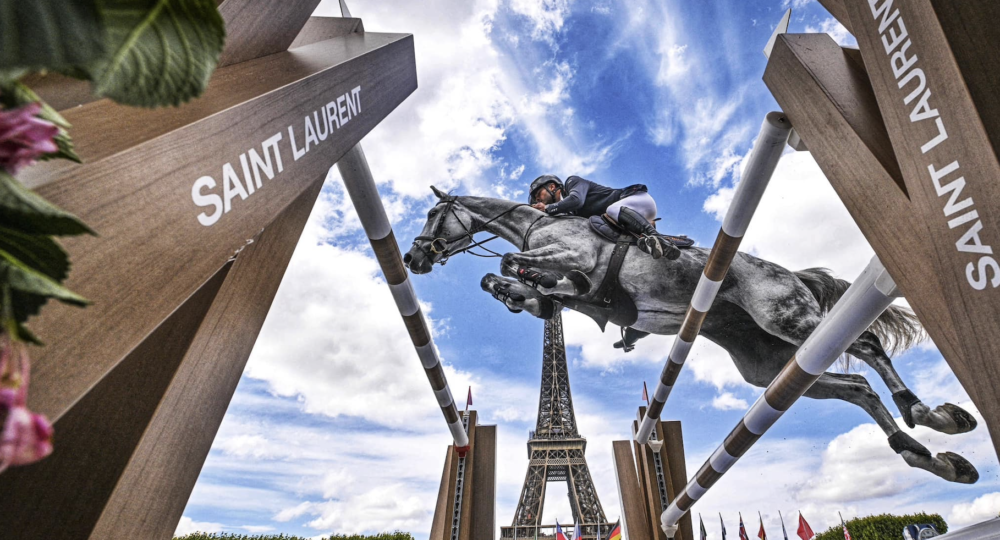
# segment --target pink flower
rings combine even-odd
[[[8,335],[2,335],[0,339],[0,413],[5,413],[3,429],[0,433],[0,472],[12,465],[27,465],[38,461],[52,453],[53,448],[51,441],[54,430],[51,424],[44,415],[33,413],[26,407],[30,365],[25,345],[12,341]]]
[[[31,164],[42,155],[59,151],[53,139],[60,131],[54,124],[36,117],[41,110],[41,103],[33,103],[14,109],[0,110],[0,168],[4,169],[11,174],[15,174],[23,167]]]

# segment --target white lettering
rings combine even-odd
[[[938,117],[939,115],[938,111],[929,107],[928,101],[931,95],[931,91],[927,89],[910,114],[910,121],[913,123],[924,120]]]
[[[891,44],[885,35],[882,36],[882,41],[887,54],[892,53],[902,40],[909,36],[902,18],[899,18],[896,22],[900,31],[898,35],[893,27],[888,27],[888,34],[892,39]]]
[[[351,90],[352,97],[355,103],[356,113],[361,113],[360,94],[361,88],[362,87],[358,86]]]
[[[925,154],[949,138],[941,118],[937,118],[935,122],[938,129],[938,135],[930,141],[924,144],[921,148],[923,154]]]
[[[919,95],[925,90],[926,84],[926,77],[922,69],[918,68],[914,68],[897,84],[901,90],[912,78],[917,77],[919,80],[917,88],[904,99],[904,103],[908,105]]]
[[[350,117],[345,117],[346,107],[344,103],[346,96],[341,95],[337,100],[337,104],[340,121],[341,126],[347,123],[350,119]]]
[[[238,194],[243,201],[249,196],[248,195],[231,164],[227,162],[223,167],[223,188],[224,212],[227,213],[231,210],[231,202]]]
[[[288,130],[290,137],[290,142],[292,149],[295,162],[305,155],[306,151],[298,148],[296,144],[294,135],[293,126],[289,126]]]
[[[336,111],[336,103],[331,100],[324,108],[328,119],[328,123],[330,127],[330,131],[332,132],[334,128],[333,127],[335,121],[336,127],[338,130],[340,127],[340,121],[336,114],[333,113]]]
[[[204,176],[196,180],[193,185],[191,193],[193,202],[199,207],[214,206],[215,210],[210,214],[203,212],[197,216],[199,222],[205,226],[210,226],[217,222],[223,213],[223,204],[222,199],[219,195],[214,193],[202,194],[203,188],[213,189],[216,185],[215,180],[209,176]]]
[[[268,168],[267,171],[270,171],[271,164],[268,149],[270,148],[274,153],[277,166],[277,172],[279,173],[283,171],[283,166],[281,158],[280,149],[277,143],[282,140],[282,133],[280,132],[265,140],[261,145],[267,159],[267,164]],[[269,180],[273,178],[273,175],[269,172],[267,172]]]
[[[1000,266],[994,258],[985,256],[979,259],[978,264],[978,269],[979,277],[974,277],[973,274],[977,269],[970,261],[966,267],[967,280],[975,290],[985,290],[988,280],[993,288],[1000,287]],[[991,281],[988,278],[986,270],[991,268],[993,272],[993,277]]]
[[[949,228],[952,229],[978,218],[978,213],[975,209],[969,212],[958,217],[948,221]],[[966,200],[971,204],[971,198]]]
[[[312,146],[318,146],[319,142],[317,138],[316,133],[311,121],[310,116],[306,115],[304,119],[305,143],[305,147],[304,151],[308,152]]]
[[[250,171],[250,170],[245,152],[239,156],[243,172],[244,177],[244,181],[249,194],[252,195],[255,190]]]
[[[318,111],[314,111],[313,116],[315,128],[320,141],[325,141],[330,131],[326,119],[321,120],[319,117],[320,113],[323,109],[322,108]],[[324,127],[320,130],[320,126]]]
[[[906,52],[909,48],[912,42],[908,39],[903,45],[901,49],[893,54],[890,61],[894,75],[897,80],[916,63],[918,59],[917,54],[908,59],[906,57]]]
[[[956,246],[959,251],[972,253],[989,254],[993,253],[991,246],[983,244],[978,233],[984,228],[980,219],[956,242]]]
[[[884,33],[886,29],[899,15],[899,9],[895,10],[889,13],[889,10],[892,6],[893,0],[885,0],[880,8],[876,9],[874,5],[878,3],[878,0],[869,0],[870,8],[875,19],[882,18],[879,27],[879,34]]]

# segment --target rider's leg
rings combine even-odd
[[[618,217],[611,215],[612,205],[609,209],[609,216],[616,220],[622,228],[638,237],[638,245],[642,251],[649,253],[654,259],[665,256],[669,260],[676,260],[680,255],[680,250],[672,242],[658,234],[650,222],[642,215],[630,207],[622,205],[615,208]],[[619,202],[627,201],[631,197]]]

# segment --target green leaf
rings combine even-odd
[[[54,298],[68,304],[82,306],[89,305],[89,301],[66,288],[56,281],[43,274],[32,269],[5,251],[0,250],[0,284],[9,289],[15,322],[23,323],[29,317],[37,314],[44,303],[50,298]]]
[[[13,177],[4,171],[0,171],[0,225],[9,228],[32,234],[63,235],[77,235],[86,233],[97,234],[75,216],[58,208],[22,185]]]
[[[150,107],[178,105],[200,95],[206,87],[222,50],[225,38],[224,22],[216,7],[216,0],[100,0],[99,5],[106,24],[108,55],[90,67],[96,93],[127,105]]]
[[[68,256],[64,249],[51,237],[44,235],[29,234],[0,226],[0,250],[4,251],[20,261],[25,265],[60,283],[66,279],[70,266]]]
[[[7,73],[17,70],[52,70],[57,71],[72,70],[78,66],[86,65],[98,59],[105,51],[103,27],[96,0],[0,0],[0,69]]]

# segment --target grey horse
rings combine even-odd
[[[521,251],[503,255],[500,276],[487,274],[480,285],[514,312],[525,311],[545,319],[564,306],[586,313],[603,326],[608,321],[656,334],[677,334],[710,251],[702,248],[685,249],[678,260],[654,259],[636,249],[629,249],[619,270],[619,291],[634,303],[633,321],[620,321],[595,307],[594,284],[604,280],[615,244],[593,233],[587,218],[553,217],[523,204],[499,199],[449,195],[431,187],[439,201],[429,212],[426,224],[403,259],[412,274],[428,274],[436,264],[475,245],[473,234],[487,231],[510,242]],[[778,265],[741,252],[735,258],[700,333],[727,351],[746,382],[764,388],[771,382],[850,284],[834,278],[824,268],[792,272]],[[883,346],[883,340],[902,350],[917,341],[923,332],[911,311],[893,306],[850,346],[848,354],[868,364],[885,382],[907,426],[922,425],[949,435],[971,431],[978,424],[972,415],[950,402],[931,410],[909,390],[895,370]],[[952,482],[973,483],[980,477],[974,466],[955,452],[933,454],[901,429],[866,379],[858,374],[824,373],[804,395],[816,399],[839,399],[862,407],[886,433],[891,447],[909,464]],[[528,284],[522,282],[526,272],[536,277]]]

